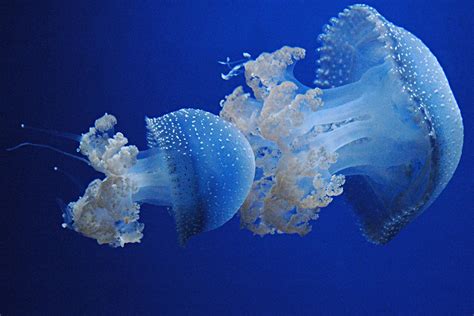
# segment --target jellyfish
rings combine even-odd
[[[146,118],[148,149],[139,151],[135,145],[128,145],[128,140],[122,133],[113,131],[117,121],[113,115],[107,114],[96,120],[94,126],[81,136],[78,151],[86,157],[86,162],[96,170],[104,175],[103,179],[96,179],[89,183],[84,193],[77,201],[64,205],[63,226],[95,240],[100,244],[108,244],[114,247],[123,246],[128,243],[140,242],[143,236],[144,224],[139,222],[140,205],[144,203],[168,207],[175,220],[179,243],[183,246],[194,235],[220,227],[233,217],[245,199],[251,187],[255,169],[253,152],[246,138],[233,126],[217,116],[201,110],[193,109],[182,109],[157,118]]]
[[[460,159],[463,143],[463,126],[460,111],[444,73],[436,58],[420,40],[408,31],[389,22],[374,9],[366,5],[353,5],[341,12],[337,18],[332,18],[319,37],[320,43],[316,87],[307,87],[295,78],[293,71],[296,62],[305,57],[305,50],[297,47],[284,47],[271,53],[262,53],[258,58],[244,62],[246,84],[252,91],[252,95],[239,86],[221,102],[220,116],[236,125],[249,140],[256,158],[256,173],[252,188],[240,211],[241,225],[258,235],[280,233],[305,235],[312,230],[311,221],[317,219],[321,209],[328,206],[336,196],[344,194],[353,208],[364,236],[374,244],[386,244],[416,217],[430,206],[451,179]],[[236,65],[229,75],[239,70]]]

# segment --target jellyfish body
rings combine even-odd
[[[189,238],[202,232],[218,228],[232,218],[243,202],[251,186],[254,173],[254,158],[253,153],[246,139],[235,127],[216,116],[200,110],[184,109],[156,118],[147,118],[148,142],[150,149],[140,152],[134,145],[127,145],[127,140],[122,133],[113,133],[113,128],[116,123],[116,118],[108,114],[97,120],[87,133],[82,136],[79,149],[88,159],[92,167],[105,175],[105,179],[97,179],[91,182],[82,197],[67,206],[64,215],[64,225],[88,237],[96,239],[99,244],[109,244],[113,246],[123,246],[127,243],[141,241],[144,225],[138,222],[139,216],[140,204],[145,203],[170,207],[176,223],[179,241],[183,246]]]
[[[374,9],[364,5],[355,5],[333,18],[320,37],[321,44],[316,83],[318,88],[306,87],[294,78],[293,69],[295,62],[305,57],[305,51],[300,48],[285,47],[271,54],[265,53],[244,65],[247,85],[252,89],[254,98],[239,87],[224,100],[221,116],[237,125],[248,138],[255,153],[257,172],[252,189],[241,211],[241,221],[243,226],[260,235],[278,232],[305,234],[311,230],[310,220],[318,218],[319,209],[326,206],[345,189],[359,219],[363,233],[371,242],[383,244],[392,239],[399,231],[432,203],[445,187],[455,171],[460,158],[463,140],[463,127],[460,112],[441,67],[429,49],[411,33],[390,23]]]

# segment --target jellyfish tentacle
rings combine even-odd
[[[53,170],[62,174],[71,181],[74,185],[80,192],[84,191],[85,188],[83,184],[73,175],[67,171],[54,165]]]
[[[78,135],[72,133],[47,129],[36,127],[30,126],[23,123],[21,123],[20,126],[22,129],[26,129],[31,130],[37,132],[44,133],[52,136],[61,138],[76,141],[74,142],[79,142],[81,137],[82,136]]]
[[[41,148],[53,151],[82,162],[88,164],[86,165],[90,165],[90,164],[89,160],[83,158],[72,154],[62,150],[50,145],[44,144],[34,143],[28,142],[24,142],[12,147],[5,149],[8,151],[14,151],[24,147],[32,147]]]

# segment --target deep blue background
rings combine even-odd
[[[184,250],[177,246],[173,222],[164,209],[143,206],[142,219],[146,225],[143,243],[119,249],[99,246],[93,241],[61,228],[61,214],[54,199],[75,200],[80,192],[66,177],[52,170],[54,164],[73,174],[85,184],[96,175],[84,165],[53,153],[29,148],[10,153],[0,151],[1,177],[1,280],[0,311],[2,315],[77,314],[250,315],[386,314],[471,315],[474,311],[474,267],[473,96],[473,1],[405,1],[367,1],[390,20],[419,36],[435,54],[443,66],[463,114],[465,129],[464,153],[456,173],[444,192],[428,211],[411,224],[392,242],[382,247],[367,243],[360,234],[349,207],[341,197],[322,212],[311,234],[303,238],[295,236],[254,237],[250,232],[240,230],[238,216],[220,229],[195,237]],[[221,66],[215,62],[226,57],[239,58],[244,51],[256,56],[261,52],[274,50],[284,45],[297,45],[307,49],[307,59],[296,66],[296,75],[309,85],[314,75],[316,38],[324,23],[352,2],[346,1],[187,1],[79,1],[78,5],[68,1],[5,1],[0,4],[1,60],[1,117],[0,146],[5,148],[26,140],[46,142],[73,152],[75,144],[18,129],[20,121],[35,126],[79,133],[86,130],[96,118],[107,111],[117,116],[120,128],[140,149],[145,147],[144,115],[157,116],[184,106],[200,107],[217,114],[219,101],[242,81],[241,77],[228,82],[220,79]]]

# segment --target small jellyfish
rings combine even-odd
[[[343,11],[326,26],[319,38],[322,43],[319,53],[316,88],[306,87],[294,77],[293,70],[295,63],[306,55],[303,48],[284,47],[272,53],[264,53],[255,59],[244,63],[246,83],[252,90],[253,96],[238,87],[222,101],[221,117],[235,124],[247,137],[254,151],[256,160],[256,175],[252,189],[240,212],[242,226],[260,235],[282,233],[306,235],[311,229],[310,221],[318,218],[320,209],[329,205],[335,196],[341,195],[343,191],[354,208],[364,234],[368,240],[377,244],[385,244],[435,200],[450,180],[459,162],[463,143],[463,127],[461,115],[444,73],[436,58],[422,42],[409,32],[389,22],[374,9],[365,5],[354,5]]]
[[[108,244],[115,247],[140,241],[143,235],[144,225],[139,220],[140,205],[144,203],[168,207],[175,220],[179,242],[182,246],[194,235],[220,227],[234,216],[245,199],[251,187],[255,169],[253,152],[247,140],[233,125],[210,113],[194,109],[182,109],[157,118],[146,118],[148,150],[139,151],[135,145],[127,145],[128,139],[120,132],[114,133],[114,127],[118,121],[114,116],[107,114],[95,121],[95,125],[81,137],[78,151],[87,157],[87,162],[97,171],[104,174],[105,178],[93,180],[79,199],[63,207],[64,227],[70,228],[83,235],[94,239],[100,244]]]

